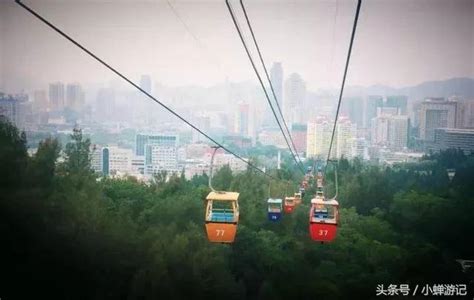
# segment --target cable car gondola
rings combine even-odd
[[[235,239],[239,217],[239,207],[238,202],[239,192],[216,191],[212,186],[212,177],[214,156],[219,147],[215,147],[211,160],[210,169],[209,186],[212,191],[207,195],[206,200],[205,225],[207,235],[209,242],[224,243],[233,243]]]
[[[235,238],[239,219],[239,210],[238,201],[239,193],[233,192],[229,192],[212,191],[206,198],[206,208],[205,225],[208,239],[210,242],[227,243],[233,243]]]
[[[300,205],[302,202],[302,197],[301,193],[297,192],[299,193],[294,193],[295,204],[298,205]]]
[[[309,215],[309,229],[312,240],[322,242],[320,243],[329,242],[335,239],[339,220],[339,204],[336,199],[338,195],[338,190],[337,169],[335,169],[335,181],[336,195],[331,200],[326,200],[323,189],[323,173],[318,169],[316,197],[311,200],[311,207]]]
[[[336,237],[337,229],[339,218],[339,204],[337,200],[333,199],[326,201],[323,197],[319,197],[317,196],[311,200],[310,219],[310,233],[312,240],[322,242],[331,242]]]
[[[293,197],[285,197],[284,204],[284,212],[288,214],[292,213],[294,210],[296,204],[295,203],[295,198]]]
[[[276,222],[280,220],[281,219],[282,209],[282,199],[275,199],[271,198],[267,200],[268,206],[268,219],[271,221]]]

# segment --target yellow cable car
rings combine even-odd
[[[208,239],[210,242],[225,243],[233,243],[236,235],[238,220],[239,222],[239,208],[238,201],[239,193],[232,192],[211,191],[206,198],[206,206],[205,225]]]
[[[302,203],[302,196],[300,192],[296,193],[294,193],[294,200],[296,205],[298,205]]]
[[[209,182],[209,187],[211,191],[206,198],[205,225],[208,239],[210,242],[223,243],[233,243],[236,235],[238,220],[239,222],[239,208],[238,201],[239,193],[235,192],[219,191],[214,190],[212,183],[213,164],[216,151],[221,147],[213,147],[214,151],[211,158]]]

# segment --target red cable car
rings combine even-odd
[[[339,204],[337,200],[333,199],[326,201],[322,195],[318,193],[315,198],[311,199],[311,206],[309,219],[310,223],[309,227],[310,233],[312,240],[322,242],[330,242],[335,239],[336,235],[339,218],[339,211],[338,213]]]
[[[294,197],[285,197],[284,204],[284,212],[288,214],[293,212],[296,205]]]

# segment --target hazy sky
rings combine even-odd
[[[223,0],[191,1],[169,0],[191,31],[191,35],[175,15],[166,1],[56,1],[30,0],[24,2],[125,74],[138,81],[140,74],[150,74],[154,80],[168,85],[211,85],[228,79],[233,81],[256,80]],[[364,0],[362,6],[348,79],[348,85],[388,84],[395,87],[413,85],[425,81],[465,76],[474,77],[474,0]],[[292,71],[300,73],[310,89],[340,85],[342,72],[356,6],[356,0],[306,1],[247,1],[246,7],[268,66],[274,61],[282,61],[286,78]],[[77,81],[85,83],[115,79],[114,75],[36,19],[12,1],[0,0],[0,89],[9,92],[40,87],[52,81]],[[233,1],[233,5],[243,28],[245,23],[238,1]]]

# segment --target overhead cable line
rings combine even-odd
[[[169,107],[163,103],[147,92],[138,85],[97,56],[78,42],[76,41],[57,27],[47,20],[40,15],[31,8],[26,5],[19,0],[15,0],[15,2],[41,21],[55,31],[75,45],[79,48],[84,52],[96,60],[104,66],[124,80],[149,98],[161,106],[169,112],[188,125],[195,130],[203,135],[215,144],[219,146],[226,151],[245,163],[252,168],[262,173],[270,178],[275,179],[276,178],[266,173],[262,170],[256,166],[235,153],[223,145],[218,142],[177,113]]]
[[[335,40],[338,11],[338,0],[336,0],[335,3],[335,7],[333,19],[334,20],[332,30],[332,39],[331,44],[330,59],[328,63],[326,65],[326,74],[328,74],[329,78],[331,78],[332,78],[333,70],[333,64],[335,48]],[[312,169],[312,173],[316,169],[317,161],[318,160],[314,159]],[[329,87],[331,79],[327,81],[328,88]]]
[[[211,53],[207,47],[201,41],[199,37],[192,31],[190,27],[184,19],[179,13],[178,11],[169,0],[166,0],[168,6],[176,18],[183,26],[188,33],[193,39],[199,47],[204,52],[206,52],[206,57],[219,71],[219,72],[224,74],[227,79],[228,76],[223,70],[221,63],[216,59],[215,54]]]
[[[271,80],[269,75],[262,55],[258,44],[251,24],[244,4],[243,0],[239,0],[247,23],[251,33],[252,38],[258,53],[260,61],[263,67],[266,77],[271,89],[273,96],[275,100],[278,111],[288,135],[292,145],[294,151],[297,157],[300,164],[302,164],[301,160],[299,156],[290,131],[285,120],[277,97]],[[269,102],[269,103],[271,107],[271,103]]]
[[[227,7],[237,31],[245,50],[248,57],[254,70],[260,84],[264,92],[266,98],[269,104],[273,114],[282,133],[284,137],[286,143],[296,164],[300,167],[300,171],[304,174],[304,170],[302,167],[301,162],[298,161],[295,155],[285,134],[281,124],[277,116],[272,104],[269,96],[264,85],[261,77],[256,67],[242,34],[240,27],[237,22],[232,8],[228,0],[226,0]]]
[[[339,96],[337,108],[330,142],[328,154],[326,162],[324,175],[326,173],[327,167],[330,160],[333,142],[335,134],[338,117],[342,100],[342,97],[344,89],[347,73],[351,55],[352,49],[353,44],[356,30],[359,16],[360,9],[362,0],[358,0],[354,21],[351,36],[348,53],[347,55],[345,67],[343,77],[342,83]]]

